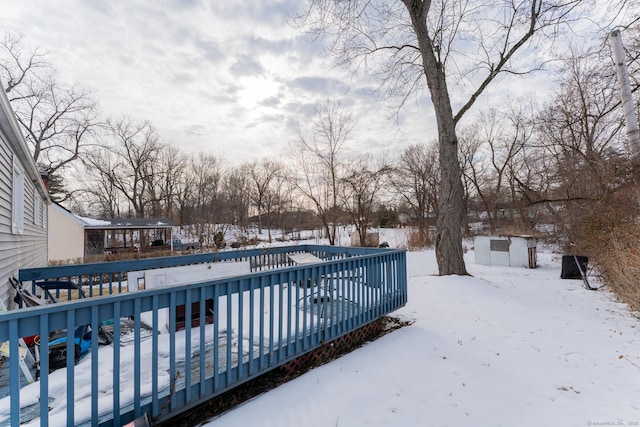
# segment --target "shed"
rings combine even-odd
[[[507,236],[476,236],[474,241],[475,259],[475,264],[494,266],[506,266],[528,268],[537,268],[537,252],[536,254],[537,240],[535,237],[528,235],[509,235]]]
[[[357,229],[350,234],[351,242],[351,246],[377,247],[379,246],[379,232],[366,232],[366,239],[363,245],[360,240],[360,236]]]

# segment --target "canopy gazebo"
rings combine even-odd
[[[112,253],[133,252],[145,247],[152,241],[162,239],[163,241],[172,240],[172,231],[173,225],[172,221],[166,218],[132,218],[94,219],[82,218],[87,224],[85,228],[85,255],[99,255],[108,252]]]

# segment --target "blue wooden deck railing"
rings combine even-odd
[[[40,425],[75,424],[120,426],[146,413],[153,422],[163,421],[383,316],[403,306],[407,302],[406,254],[402,250],[353,248],[307,245],[254,250],[225,252],[129,261],[20,270],[19,280],[25,285],[50,280],[69,280],[81,284],[88,298],[0,314],[0,342],[9,341],[10,360],[18,360],[19,338],[40,334],[43,350],[50,331],[67,330],[66,354],[74,354],[73,335],[77,325],[90,325],[91,345],[87,356],[76,365],[70,356],[66,361],[66,384],[76,384],[80,373],[90,372],[89,396],[79,401],[74,387],[66,387],[65,399],[49,393],[51,386],[48,357],[41,357],[40,381],[21,389],[19,381],[11,381],[9,417],[4,422],[16,426],[22,421],[39,418]],[[248,261],[252,272],[244,275],[134,292],[125,291],[129,272],[206,263]],[[288,255],[309,252],[323,261],[314,264],[293,265]],[[112,328],[113,344],[98,346],[99,328]],[[39,387],[37,403],[20,403],[29,387]],[[61,414],[48,415],[56,400],[66,400],[66,410]],[[19,378],[18,363],[9,363],[10,378]],[[180,309],[186,326],[183,330],[176,330]],[[203,314],[211,318],[212,322],[192,322]]]

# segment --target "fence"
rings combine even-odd
[[[9,360],[18,360],[20,338],[41,334],[40,348],[46,350],[51,331],[64,331],[63,353],[77,357],[66,357],[65,368],[50,372],[49,356],[40,359],[40,380],[20,389],[20,381],[11,381],[9,395],[0,401],[0,423],[15,425],[30,421],[43,425],[121,425],[145,414],[155,423],[163,421],[363,326],[404,305],[407,300],[405,252],[400,250],[307,246],[298,246],[82,265],[21,270],[19,280],[26,285],[31,281],[34,291],[39,281],[65,280],[80,284],[89,298],[8,312],[0,315],[0,342],[9,341]],[[150,289],[138,290],[138,283],[129,283],[127,279],[151,272],[188,265],[205,269],[224,266],[246,265],[247,274],[194,282]],[[19,378],[20,371],[17,363],[9,363],[10,378]],[[98,345],[104,331],[114,339],[110,345]],[[81,342],[88,342],[84,351]]]

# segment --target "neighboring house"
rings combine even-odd
[[[0,89],[0,299],[8,309],[13,306],[13,289],[8,282],[9,277],[18,275],[18,270],[22,268],[47,266],[47,225],[49,197],[39,171],[20,129],[13,110],[4,91]]]
[[[49,208],[48,253],[48,261],[73,260],[85,257],[85,227],[89,224],[57,203],[52,203]]]

